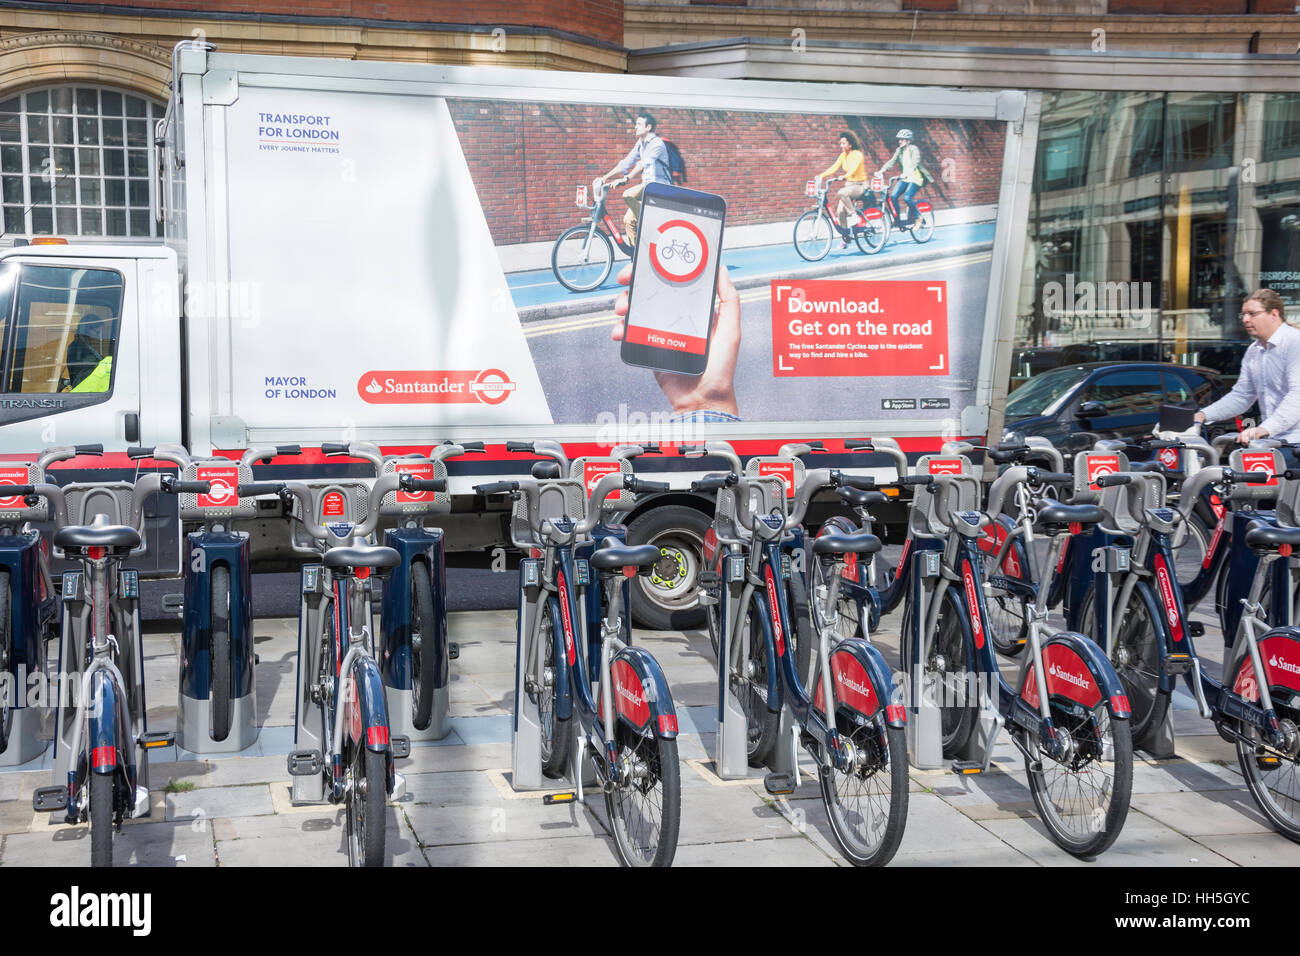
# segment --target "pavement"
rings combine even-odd
[[[1051,843],[1034,811],[1021,759],[1004,735],[998,744],[991,773],[975,778],[912,769],[906,832],[892,866],[1105,866],[1220,867],[1299,864],[1300,848],[1269,829],[1244,786],[1232,747],[1219,738],[1182,693],[1173,700],[1178,757],[1136,760],[1130,814],[1116,844],[1093,863],[1076,860]],[[451,685],[452,732],[444,741],[413,745],[411,757],[398,762],[409,783],[406,798],[388,808],[388,863],[393,866],[498,865],[617,865],[600,795],[588,795],[585,805],[544,806],[541,792],[513,793],[509,783],[515,645],[513,610],[476,610],[450,614],[450,634],[462,647]],[[191,867],[282,865],[346,866],[342,809],[291,805],[285,755],[291,746],[297,621],[276,616],[255,621],[258,714],[263,730],[257,744],[241,755],[204,759],[172,749],[154,755],[151,765],[152,814],[126,824],[114,843],[116,865]],[[637,632],[634,638],[663,664],[681,717],[682,830],[674,865],[841,865],[811,766],[799,791],[778,800],[765,793],[760,776],[725,782],[714,775],[717,669],[705,632]],[[53,781],[37,762],[0,773],[0,866],[83,866],[89,862],[88,826],[68,826],[31,809],[31,791]],[[169,626],[145,635],[148,722],[154,730],[174,727],[178,636]],[[1207,625],[1198,647],[1213,672],[1222,648],[1210,607],[1193,615]],[[873,639],[896,666],[900,613],[886,617]],[[501,576],[503,593],[514,575]]]

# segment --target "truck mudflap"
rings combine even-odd
[[[1259,639],[1259,651],[1265,673],[1266,685],[1275,708],[1279,705],[1294,706],[1293,702],[1300,696],[1300,627],[1289,626],[1271,629]],[[1258,704],[1260,698],[1258,677],[1250,655],[1246,655],[1237,668],[1231,689],[1247,701]]]
[[[880,651],[862,638],[847,638],[836,643],[830,652],[830,663],[837,704],[867,719],[874,718],[883,708],[886,723],[892,727],[903,728],[906,721],[906,709],[903,703],[901,691],[895,687],[891,672]],[[825,719],[825,706],[820,667],[813,675],[813,709]]]
[[[611,675],[617,719],[643,735],[648,732],[661,739],[675,739],[678,735],[678,721],[670,688],[656,659],[641,647],[626,647],[615,655],[611,663]]]
[[[352,666],[352,699],[346,704],[349,708],[348,731],[350,739],[365,746],[368,750],[385,753],[391,751],[390,732],[382,677],[375,661],[366,655],[356,658]]]
[[[1131,716],[1131,707],[1117,673],[1100,648],[1086,636],[1073,632],[1059,632],[1043,643],[1042,654],[1048,698],[1060,698],[1090,710],[1104,702],[1112,718],[1127,719]],[[1038,676],[1035,665],[1030,664],[1020,697],[1037,710],[1038,705]]]

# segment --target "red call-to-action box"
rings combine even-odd
[[[946,281],[808,280],[772,282],[773,374],[782,377],[888,375],[946,375],[950,373]]]

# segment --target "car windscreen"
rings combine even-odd
[[[1083,367],[1054,369],[1029,379],[1009,396],[1006,407],[1006,419],[1031,417],[1041,415],[1058,399],[1076,385],[1087,372]]]

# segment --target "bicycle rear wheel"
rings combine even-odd
[[[210,686],[210,734],[213,740],[224,741],[229,734],[231,723],[232,672],[231,613],[229,567],[218,565],[212,568],[210,604],[211,609]]]
[[[573,226],[560,235],[553,248],[552,255],[553,271],[558,281],[570,291],[585,292],[599,288],[608,278],[614,261],[613,247],[609,238],[598,228],[593,231],[589,225]]]
[[[922,244],[927,242],[934,236],[935,224],[932,212],[924,212],[919,215],[914,224],[909,230],[914,241]]]
[[[384,864],[385,847],[386,759],[385,753],[372,751],[357,741],[354,746],[348,769],[346,807],[349,866],[379,867]]]
[[[856,866],[882,866],[892,859],[901,841],[906,820],[909,786],[905,730],[887,726],[879,714],[868,725],[860,726],[841,715],[836,719],[842,742],[848,745],[851,765],[844,771],[823,767],[819,774],[823,800],[834,835],[845,857]]]
[[[819,261],[829,253],[833,242],[834,231],[829,220],[820,209],[807,211],[797,219],[794,228],[793,240],[796,251],[806,261]]]
[[[1280,694],[1272,699],[1283,732],[1287,735],[1290,745],[1282,750],[1265,744],[1259,732],[1243,724],[1238,724],[1238,730],[1251,739],[1237,741],[1238,761],[1251,793],[1261,810],[1275,829],[1290,840],[1300,843],[1300,707],[1293,706],[1295,697],[1282,704]],[[1253,667],[1248,656],[1240,666],[1237,679],[1232,686],[1243,690],[1256,680]],[[1258,700],[1258,693],[1248,698]]]
[[[1170,705],[1170,695],[1161,691],[1158,686],[1160,675],[1160,651],[1155,629],[1158,618],[1154,596],[1145,583],[1137,582],[1126,607],[1122,612],[1110,657],[1131,705],[1130,729],[1132,740],[1140,744],[1164,718]],[[1080,631],[1104,648],[1104,641],[1097,631],[1095,620],[1094,588],[1091,584],[1085,594],[1080,621]]]
[[[1059,759],[1050,758],[1037,735],[1021,731],[1021,742],[1034,758],[1026,756],[1026,768],[1035,805],[1051,837],[1061,848],[1078,857],[1093,857],[1111,846],[1122,829],[1128,811],[1132,780],[1132,737],[1128,719],[1112,719],[1104,702],[1080,716],[1077,705],[1051,700],[1050,712],[1058,737],[1067,741],[1066,753]]]
[[[680,825],[680,770],[676,740],[641,735],[616,718],[614,734],[622,776],[618,785],[606,793],[606,806],[618,854],[624,866],[632,867],[666,867],[671,865],[676,849]]]
[[[776,740],[780,715],[768,709],[768,672],[765,635],[759,615],[759,604],[754,598],[746,610],[741,633],[747,632],[749,637],[749,656],[742,661],[743,673],[731,673],[731,682],[746,718],[748,745],[747,751],[749,766],[762,767]]]
[[[879,252],[889,239],[891,228],[888,216],[886,213],[879,218],[865,220],[865,224],[854,229],[855,240],[861,251],[867,254],[873,254]]]
[[[538,613],[542,616],[538,637],[543,643],[543,673],[536,675],[537,688],[533,696],[538,708],[539,722],[541,730],[541,749],[542,769],[545,776],[554,779],[562,778],[568,769],[573,742],[572,716],[562,719],[556,716],[555,707],[557,686],[554,632],[554,624],[549,601],[543,601]]]
[[[418,562],[412,565],[410,577],[412,614],[411,643],[412,721],[415,728],[422,731],[428,728],[431,720],[433,703],[435,622],[432,590],[426,565]]]

